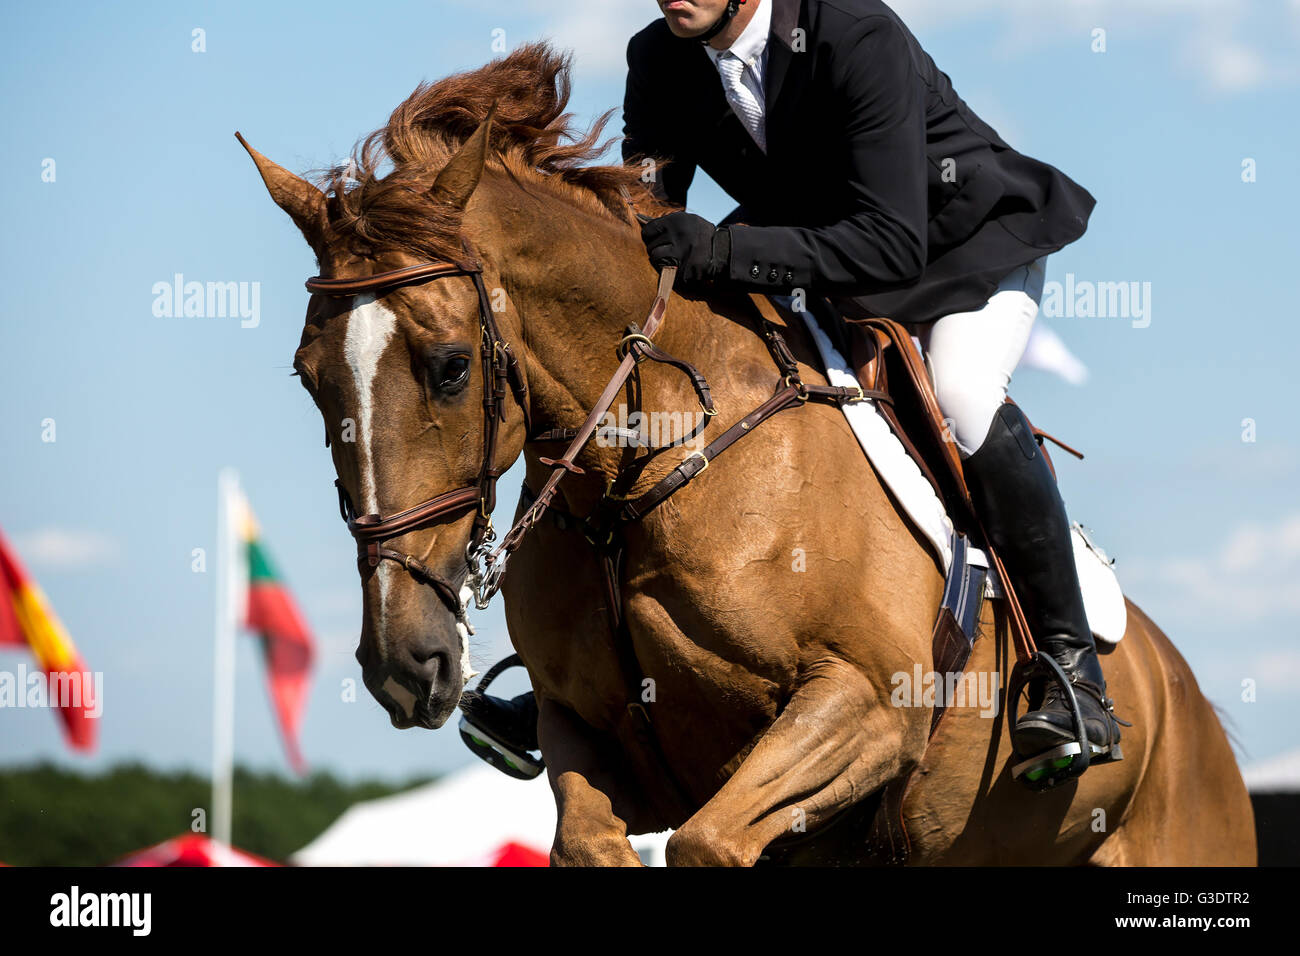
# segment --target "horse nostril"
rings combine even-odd
[[[422,681],[432,685],[440,673],[446,666],[446,652],[439,649],[435,646],[423,645],[407,646],[404,653],[412,674]]]
[[[439,651],[437,647],[431,646],[429,647],[415,647],[410,649],[410,657],[418,664],[422,665],[438,655]]]

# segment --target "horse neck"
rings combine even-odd
[[[485,178],[478,195],[477,231],[491,235],[488,251],[507,295],[518,313],[534,421],[549,427],[574,427],[585,418],[617,368],[616,345],[630,323],[644,324],[655,295],[659,277],[647,259],[637,228],[600,210],[593,210],[556,196],[541,184],[524,189],[500,175]],[[737,324],[720,320],[706,302],[673,297],[658,343],[673,350],[682,349],[686,358],[714,353],[733,355],[756,350],[760,363],[766,354],[757,337]],[[660,382],[665,376],[651,372],[657,383],[675,394],[659,397],[666,409],[694,407],[689,394],[676,398],[683,381]]]

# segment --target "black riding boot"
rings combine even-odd
[[[1105,760],[1120,739],[1119,729],[1105,693],[1105,682],[1084,607],[1073,552],[1070,527],[1056,481],[1023,413],[1013,403],[1000,406],[982,446],[965,461],[965,470],[980,518],[1011,579],[1037,646],[1058,663],[1074,688],[1092,753]],[[1012,742],[1016,753],[1026,760],[1075,741],[1074,721],[1056,681],[1048,680],[1030,683],[1030,712],[1021,716],[1012,730]]]

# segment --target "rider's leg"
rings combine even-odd
[[[1045,271],[1045,259],[1016,270],[999,285],[985,307],[980,310],[946,316],[924,328],[920,336],[940,407],[963,458],[973,455],[983,444],[996,411],[1005,402],[1011,377],[1024,354],[1039,308]]]
[[[1104,680],[1080,592],[1069,522],[1054,478],[1024,416],[1016,406],[1005,403],[1010,378],[1025,350],[1041,298],[1045,261],[1040,260],[1009,275],[983,310],[944,317],[928,328],[923,338],[939,404],[965,461],[966,474],[982,520],[1012,579],[1039,648],[1059,663],[1076,690],[1089,740],[1103,751],[1119,741],[1119,732],[1105,698]],[[1020,718],[1012,732],[1015,750],[1028,758],[1074,740],[1071,715],[1054,682],[1045,687],[1034,688],[1033,710]]]

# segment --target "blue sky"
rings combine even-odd
[[[238,467],[267,541],[317,633],[322,651],[302,741],[309,762],[344,774],[399,778],[453,768],[472,759],[453,732],[396,732],[368,695],[344,704],[340,684],[351,677],[361,603],[351,543],[338,520],[319,414],[288,371],[303,319],[311,252],[268,197],[232,132],[299,172],[335,163],[421,81],[483,64],[500,41],[509,46],[544,36],[578,52],[573,109],[585,118],[620,105],[625,38],[657,14],[652,0],[488,0],[353,5],[324,0],[310,6],[266,3],[50,3],[10,8],[0,46],[3,99],[0,258],[0,518],[92,667],[106,674],[100,752],[91,759],[68,756],[49,712],[0,711],[0,765],[46,757],[91,769],[130,757],[162,767],[208,768],[211,741],[212,575],[191,572],[192,549],[213,547],[216,470]],[[1037,423],[1087,452],[1086,462],[1058,461],[1069,507],[1117,558],[1122,583],[1185,653],[1205,690],[1231,717],[1252,761],[1294,748],[1299,717],[1300,429],[1297,425],[1295,276],[1300,168],[1300,1],[1253,2],[912,0],[898,8],[966,100],[1019,149],[1060,166],[1100,200],[1087,236],[1049,260],[1048,281],[1151,282],[1151,324],[1139,329],[1126,319],[1044,318],[1092,372],[1082,387],[1024,370],[1012,390]],[[260,325],[242,329],[239,319],[156,317],[152,288],[179,273],[189,280],[260,283]],[[284,766],[253,641],[241,639],[236,744],[239,759],[268,769]],[[478,616],[477,660],[492,661],[508,647],[499,609]],[[715,186],[698,184],[690,204],[715,219],[731,207]],[[1257,682],[1256,702],[1242,701],[1242,681]],[[502,492],[507,512],[518,482],[511,475]],[[42,442],[43,420],[54,419],[56,441]],[[191,50],[195,28],[205,31],[206,52]],[[0,668],[14,670],[23,656],[6,651]],[[1105,29],[1105,52],[1093,52],[1095,28]],[[1254,160],[1256,182],[1242,182],[1245,161]]]

